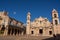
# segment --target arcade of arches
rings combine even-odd
[[[1,29],[0,27],[0,34],[7,35],[21,35],[25,34],[25,30],[24,32],[25,28],[18,27],[11,25],[10,25],[6,27],[3,25]]]

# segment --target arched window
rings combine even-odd
[[[55,19],[55,25],[59,24],[58,23],[57,19],[56,21]]]
[[[56,16],[58,15],[54,14],[54,18],[58,17]]]

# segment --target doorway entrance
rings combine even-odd
[[[39,29],[39,34],[43,34],[43,29]]]
[[[31,34],[34,34],[33,30],[32,32],[31,30]]]
[[[52,35],[52,31],[49,31],[49,34]]]

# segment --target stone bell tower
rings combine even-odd
[[[30,18],[31,20],[30,15],[31,17],[30,12],[28,12],[27,17],[27,23],[26,30],[26,34],[30,34],[30,24],[31,26],[30,20]]]
[[[59,18],[58,13],[54,8],[52,11],[52,17],[53,25],[58,25],[59,23]]]

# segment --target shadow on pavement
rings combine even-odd
[[[49,38],[43,39],[41,40],[60,40],[60,34],[55,35],[57,36],[53,35],[54,36]]]

